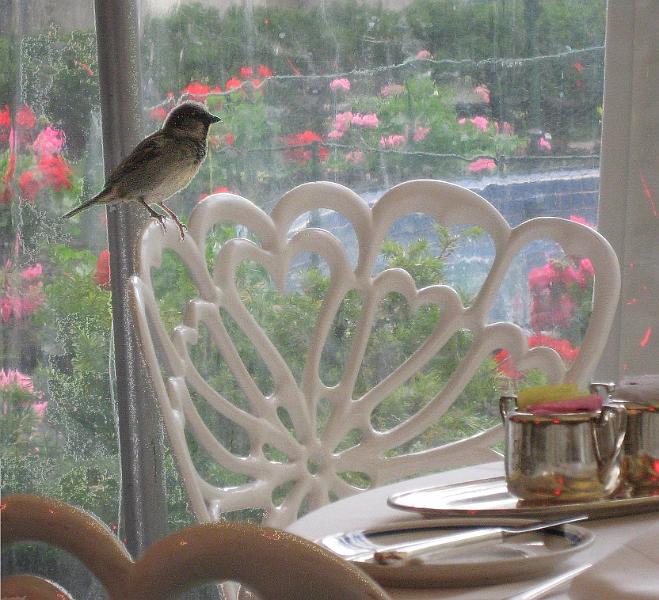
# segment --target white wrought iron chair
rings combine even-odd
[[[227,193],[210,196],[193,209],[184,242],[173,227],[163,233],[156,222],[146,227],[138,247],[139,269],[131,283],[139,333],[172,447],[194,511],[200,521],[218,520],[223,513],[252,508],[264,510],[264,524],[283,528],[295,520],[306,497],[309,510],[361,490],[340,475],[347,471],[367,474],[374,486],[424,471],[485,461],[494,457],[490,448],[501,436],[499,425],[464,439],[414,453],[392,455],[389,450],[400,447],[438,421],[461,393],[479,367],[499,348],[506,348],[519,370],[540,368],[551,382],[588,383],[606,341],[619,296],[620,280],[618,260],[607,241],[592,228],[559,218],[535,218],[512,229],[499,212],[481,196],[460,186],[433,180],[415,180],[398,185],[387,192],[371,206],[348,188],[327,181],[304,184],[283,195],[269,215],[244,198]],[[554,240],[567,255],[589,256],[595,271],[592,313],[577,359],[569,365],[550,347],[527,347],[527,333],[514,323],[487,323],[491,307],[514,257],[536,239]],[[496,250],[492,264],[476,299],[466,307],[455,289],[438,283],[418,290],[412,277],[401,268],[388,268],[376,274],[374,268],[383,240],[396,220],[411,213],[424,213],[447,226],[478,226],[489,234]],[[244,260],[262,264],[282,290],[292,259],[305,251],[322,255],[329,269],[329,286],[313,331],[313,336],[301,377],[296,378],[277,349],[242,302],[235,283],[235,271]],[[403,295],[412,309],[431,304],[439,306],[440,317],[431,334],[403,363],[365,393],[354,398],[355,384],[374,320],[375,306],[391,291]],[[441,390],[420,410],[388,431],[375,430],[370,416],[385,398],[425,366],[458,330],[470,330],[473,340],[467,353]],[[197,288],[198,296],[190,300],[178,325],[170,335],[162,319],[152,280],[152,269],[159,266],[166,249],[180,256]],[[336,385],[324,385],[319,372],[320,359],[341,302],[350,290],[357,290],[362,300],[362,312],[342,377]],[[194,366],[189,349],[197,342],[202,324],[209,331],[217,350],[241,387],[246,401],[240,406],[207,383]],[[311,227],[296,230],[293,226],[301,217],[320,208],[341,213],[353,226],[358,248],[356,264],[352,266],[346,250],[332,233]],[[192,400],[193,391],[215,411],[247,431],[249,451],[238,455],[220,442],[213,434]],[[226,327],[220,311],[232,318],[257,350],[272,377],[273,391],[265,393],[257,386]],[[197,444],[225,470],[245,477],[245,483],[211,483],[201,476],[191,457],[185,431],[193,444]],[[206,238],[214,226],[225,223],[238,224],[252,235],[229,240],[213,255],[210,273],[206,260]],[[322,399],[329,401],[330,413],[323,431],[318,433],[317,412]],[[359,431],[359,443],[336,450],[348,432]],[[263,449],[276,448],[284,460],[276,460]],[[281,421],[280,407],[290,415],[290,424]],[[282,502],[273,500],[274,491],[283,490]]]

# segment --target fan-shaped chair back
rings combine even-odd
[[[156,222],[146,228],[139,244],[139,273],[131,280],[138,328],[171,443],[195,513],[202,520],[216,520],[223,513],[249,508],[263,509],[265,524],[284,527],[296,519],[303,501],[312,509],[361,489],[341,476],[344,472],[363,473],[375,486],[423,471],[480,462],[493,457],[490,448],[500,437],[500,427],[492,427],[473,436],[419,452],[391,454],[437,422],[453,404],[479,368],[497,349],[506,348],[519,370],[541,368],[549,381],[587,384],[606,342],[618,298],[620,283],[618,260],[607,241],[590,227],[559,218],[536,218],[511,228],[499,212],[481,196],[460,186],[433,180],[417,180],[397,185],[371,205],[346,187],[324,181],[297,186],[280,199],[269,215],[245,198],[230,194],[211,195],[193,209],[184,242],[172,226],[164,234]],[[487,322],[494,302],[515,257],[538,238],[557,242],[567,255],[588,256],[595,272],[592,312],[577,359],[568,364],[551,347],[528,347],[528,331],[513,323]],[[379,251],[393,224],[406,215],[424,213],[445,226],[478,226],[490,236],[496,254],[477,296],[466,307],[457,291],[441,282],[418,289],[412,276],[402,268],[386,268],[376,273]],[[302,373],[298,378],[248,309],[236,285],[236,272],[245,260],[263,265],[278,288],[284,289],[291,262],[303,252],[321,255],[327,266],[329,282],[317,321],[308,323],[313,332]],[[412,309],[436,304],[440,317],[425,341],[400,364],[364,393],[356,394],[356,383],[375,319],[376,307],[391,291],[402,295]],[[441,389],[414,414],[384,432],[373,427],[372,416],[382,402],[431,361],[457,331],[471,331],[470,348]],[[177,254],[188,270],[196,290],[171,335],[163,322],[152,276],[167,249]],[[361,297],[360,314],[342,375],[335,385],[324,384],[318,369],[343,299],[353,290]],[[246,398],[239,405],[207,382],[196,367],[190,350],[198,340],[203,325]],[[332,233],[312,227],[295,228],[301,217],[319,209],[340,212],[354,230],[358,250],[353,264],[343,244]],[[225,419],[245,430],[250,447],[238,455],[216,438],[193,401],[194,394]],[[272,389],[266,393],[257,385],[222,316],[228,315],[252,344],[272,378]],[[241,475],[243,481],[211,482],[201,476],[191,457],[189,443],[197,446],[226,472]],[[215,225],[237,224],[251,235],[228,240],[208,260],[206,240]],[[318,411],[323,401],[329,413],[321,432],[318,426]],[[356,431],[358,443],[339,448],[350,432]],[[266,450],[274,448],[284,459],[275,459]],[[281,419],[281,408],[289,415],[290,422]]]

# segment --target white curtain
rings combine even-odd
[[[605,68],[604,113],[601,164],[600,232],[611,242],[619,256],[623,273],[620,305],[609,343],[597,375],[608,380],[618,380],[625,375],[659,372],[659,38],[659,0],[609,0]]]

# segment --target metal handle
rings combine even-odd
[[[499,402],[500,415],[504,424],[509,413],[513,411],[517,408],[517,396],[501,396]]]
[[[596,457],[599,465],[605,469],[609,469],[612,464],[617,461],[623,446],[626,430],[626,422],[627,414],[625,408],[620,405],[613,405],[609,404],[602,407],[601,415],[599,421],[594,429]],[[614,440],[613,444],[607,444],[606,452],[602,452],[602,447],[601,436],[606,435]]]

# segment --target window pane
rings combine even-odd
[[[328,180],[347,185],[372,202],[394,184],[417,178],[446,179],[476,190],[490,200],[514,226],[534,216],[560,216],[596,225],[604,44],[605,2],[512,0],[458,2],[421,0],[403,3],[311,2],[232,5],[151,0],[142,3],[144,17],[142,47],[145,111],[151,130],[161,125],[170,109],[185,98],[202,102],[224,119],[209,134],[209,155],[196,179],[170,203],[182,219],[210,193],[228,191],[247,197],[268,211],[283,193],[305,181]],[[514,320],[528,331],[530,344],[550,344],[569,362],[577,355],[589,313],[593,274],[587,257],[566,256],[554,243],[541,241],[519,254],[490,318]],[[380,266],[404,266],[420,286],[445,282],[461,289],[466,305],[473,301],[489,269],[495,248],[490,238],[474,228],[448,229],[417,214],[395,224],[381,253]],[[314,323],[327,287],[327,267],[317,256],[298,257],[283,294],[275,290],[266,274],[246,264],[238,277],[245,303],[299,379],[309,342],[303,322]],[[432,311],[410,311],[402,298],[383,299],[354,391],[357,397],[378,383],[421,344],[438,318]],[[444,421],[401,450],[420,449],[473,433],[499,420],[494,399],[518,375],[502,348],[480,370]],[[442,387],[471,342],[470,332],[458,332],[436,359],[372,414],[373,428],[386,431],[418,410]],[[341,381],[362,300],[355,289],[345,296],[334,321],[335,339],[323,349],[321,379],[330,386]],[[239,406],[244,400],[223,371],[216,350],[202,334],[193,352],[201,374],[213,386],[224,382]],[[238,350],[266,391],[271,382],[237,323],[223,320]],[[354,234],[339,214],[310,214],[308,224],[327,228],[354,249]],[[220,422],[214,429],[205,406],[206,423],[238,456],[244,451],[242,437]],[[185,296],[164,283],[163,307],[184,307]],[[214,484],[221,477],[200,453],[196,464]],[[318,429],[327,421],[328,404],[320,402]],[[168,282],[166,263],[157,276]]]
[[[25,493],[53,496],[94,512],[116,531],[118,522],[119,470],[110,363],[111,313],[104,210],[93,210],[72,221],[61,220],[61,215],[102,187],[103,171],[95,35],[93,25],[93,3],[68,0],[36,4],[11,0],[0,5],[0,174],[0,375],[2,494]],[[103,592],[81,565],[60,553],[31,546],[11,549],[3,559],[3,571],[35,570],[62,583],[77,597],[103,597]]]

